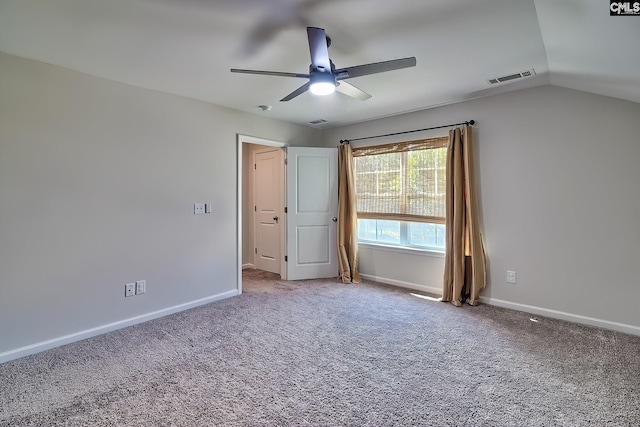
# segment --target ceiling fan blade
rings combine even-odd
[[[336,87],[336,91],[337,91],[353,98],[358,99],[362,101],[367,100],[373,96],[369,94],[356,87],[345,81],[339,81]]]
[[[309,74],[291,73],[284,72],[266,71],[255,70],[237,69],[231,69],[230,71],[234,73],[254,74],[261,75],[279,76],[286,77],[309,78]]]
[[[313,27],[307,27],[308,39],[310,51],[312,69],[319,69],[323,71],[331,72],[331,65],[329,57],[326,35],[324,29]]]
[[[285,102],[290,100],[296,97],[305,92],[309,89],[310,83],[310,82],[305,83],[305,84],[294,91],[279,101],[281,102]]]
[[[416,65],[416,58],[413,57],[406,58],[386,61],[344,68],[335,70],[336,79],[339,80],[391,71],[404,68],[412,67]]]

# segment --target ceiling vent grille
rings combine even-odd
[[[488,79],[487,82],[492,85],[506,82],[519,79],[531,77],[536,74],[534,69],[530,69],[517,73],[499,77]]]
[[[327,123],[327,121],[323,119],[317,119],[319,120],[310,121],[309,124],[316,125]]]

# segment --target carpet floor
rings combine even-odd
[[[451,426],[640,426],[640,337],[539,317],[487,305],[455,307],[408,290],[370,283],[346,285],[330,280],[286,282],[269,273],[253,270],[244,272],[242,295],[64,346],[0,365],[0,426],[112,426],[288,426],[299,425],[326,426]]]

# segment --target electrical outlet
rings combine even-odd
[[[205,203],[195,203],[194,206],[194,214],[204,214],[205,212]]]
[[[516,272],[514,271],[507,271],[507,282],[510,283],[514,284],[517,282],[516,277]]]
[[[130,297],[135,295],[135,290],[136,284],[134,283],[127,283],[129,284],[125,284],[125,297]]]
[[[136,281],[135,286],[135,294],[137,295],[144,294],[146,291],[146,280],[139,280],[141,281]]]

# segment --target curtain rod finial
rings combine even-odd
[[[475,120],[471,119],[473,120],[468,121],[469,126],[470,125],[474,125],[476,123]]]
[[[345,144],[349,144],[350,141],[348,140],[340,140],[340,144],[342,145]]]

